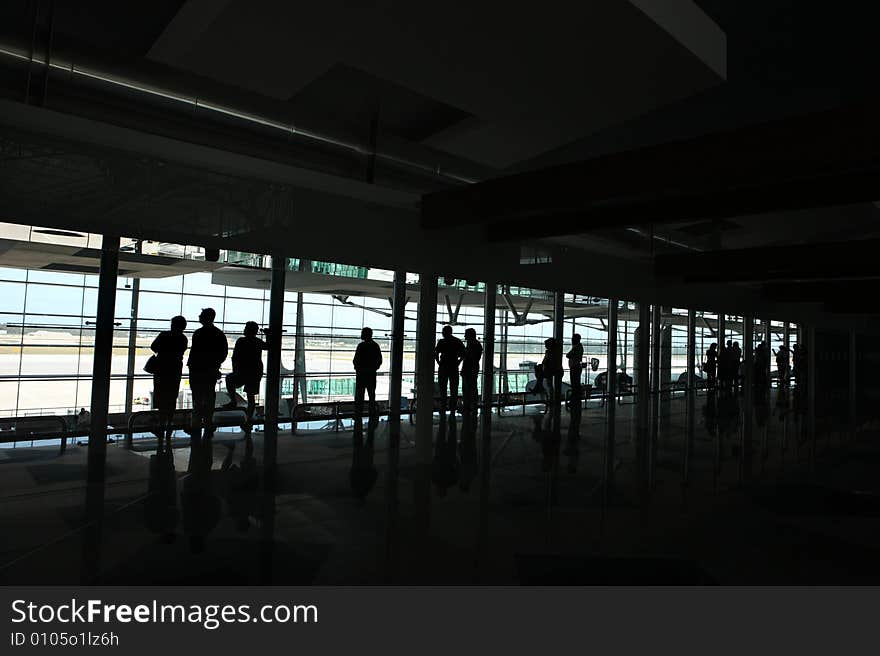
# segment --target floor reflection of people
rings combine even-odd
[[[568,458],[567,471],[572,474],[577,472],[579,456],[580,434],[580,428],[582,413],[582,407],[580,403],[573,403],[570,409],[569,423],[565,450],[564,455]]]
[[[460,445],[460,465],[459,488],[464,492],[469,492],[470,487],[478,472],[478,461],[476,440],[477,414],[475,409],[470,411],[466,408],[462,420],[462,435]]]
[[[716,435],[718,427],[718,414],[715,388],[710,388],[706,394],[703,410],[704,425],[708,434],[714,437]]]
[[[447,419],[442,412],[435,447],[434,459],[432,465],[432,479],[436,489],[437,495],[441,497],[445,496],[449,488],[459,481],[459,466],[457,456],[457,428],[455,415],[453,410]]]
[[[150,456],[148,493],[145,503],[145,522],[148,529],[160,536],[163,542],[170,543],[175,540],[179,514],[177,503],[177,477],[171,448],[163,445],[161,439],[156,454]]]
[[[238,464],[233,463],[236,443],[229,443],[226,457],[221,465],[221,470],[224,474],[227,514],[233,521],[237,531],[242,533],[247,532],[250,526],[250,515],[257,514],[255,510],[258,504],[259,490],[259,476],[256,459],[253,454],[254,450],[253,440],[247,435],[244,442],[244,452]]]
[[[719,397],[718,402],[718,426],[722,439],[727,439],[736,433],[739,428],[740,422],[740,408],[738,395],[734,394],[724,394]],[[738,449],[736,445],[733,448]]]
[[[183,517],[183,529],[189,540],[190,548],[193,553],[202,553],[205,548],[205,539],[218,523],[221,515],[221,502],[214,490],[211,467],[213,460],[212,445],[211,441],[194,436],[192,439],[188,471],[188,475],[183,481],[181,496],[181,505]]]
[[[373,488],[377,480],[378,474],[374,461],[374,447],[375,433],[379,423],[377,415],[371,415],[368,422],[366,441],[363,435],[363,425],[361,421],[356,421],[354,425],[352,458],[352,462],[349,477],[352,490],[357,498],[363,501]]]

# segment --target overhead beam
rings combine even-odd
[[[655,260],[655,273],[662,277],[679,277],[688,282],[728,282],[810,280],[836,280],[880,278],[880,274],[875,261],[880,244],[880,240],[873,239],[844,242],[838,242],[700,252],[677,255],[659,255]]]
[[[880,100],[772,122],[485,181],[464,187],[427,194],[422,199],[422,226],[430,230],[465,225],[485,225],[489,239],[504,240],[581,233],[597,229],[699,218],[703,219],[876,200],[876,179],[880,169],[880,126],[877,121]]]

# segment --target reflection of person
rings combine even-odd
[[[218,523],[221,515],[221,500],[214,492],[211,468],[213,458],[211,441],[193,436],[188,473],[190,474],[182,480],[181,503],[184,533],[189,537],[190,548],[193,553],[202,553],[205,548],[205,539]]]
[[[157,453],[150,457],[149,474],[150,474],[148,492],[144,506],[146,524],[149,530],[160,535],[163,541],[169,543],[174,541],[176,528],[179,518],[179,512],[177,507],[176,488],[177,478],[171,448],[163,448],[161,439]]]
[[[245,324],[244,336],[237,339],[233,352],[232,359],[233,371],[226,376],[226,385],[230,400],[226,407],[231,409],[237,406],[235,399],[237,388],[243,387],[247,397],[247,421],[249,426],[252,421],[256,403],[255,397],[259,390],[260,382],[263,375],[262,351],[268,348],[265,342],[257,336],[259,329],[257,322],[250,321]]]
[[[350,485],[355,495],[363,501],[375,485],[378,477],[378,472],[374,462],[374,448],[375,432],[378,426],[378,417],[372,416],[368,423],[366,441],[363,436],[363,426],[361,422],[356,422],[354,427],[353,442],[352,462],[349,474]]]
[[[363,327],[361,333],[361,341],[358,345],[353,360],[353,364],[356,374],[355,397],[355,412],[358,417],[362,416],[365,392],[369,396],[370,410],[370,416],[375,415],[377,410],[375,401],[376,373],[381,366],[383,361],[381,351],[378,345],[372,338],[373,332],[371,328]]]
[[[193,399],[193,432],[200,430],[203,424],[205,429],[204,436],[210,438],[214,433],[213,419],[216,397],[216,384],[220,377],[220,367],[228,356],[228,344],[225,334],[213,324],[217,313],[211,308],[204,308],[198,318],[202,326],[193,333],[188,361],[190,386]]]
[[[452,327],[448,325],[442,328],[442,338],[438,341],[433,354],[438,365],[438,380],[441,392],[442,410],[447,409],[447,386],[451,399],[448,408],[454,410],[457,404],[459,381],[459,366],[465,356],[465,347],[461,340],[454,336]]]
[[[480,362],[483,352],[483,347],[477,339],[475,329],[469,327],[465,332],[465,351],[461,369],[462,383],[462,390],[464,399],[465,407],[469,408],[473,406],[477,398],[477,383],[479,372]]]
[[[445,496],[449,488],[459,480],[459,466],[457,456],[457,439],[456,420],[454,412],[450,412],[448,423],[445,418],[445,413],[441,412],[435,448],[434,459],[432,465],[432,478],[437,491],[437,495],[441,497]]]
[[[221,469],[225,475],[225,493],[228,516],[234,521],[237,532],[247,532],[250,526],[250,516],[257,503],[259,487],[259,476],[257,468],[257,462],[253,455],[254,447],[253,439],[248,435],[245,440],[245,451],[239,464],[232,463],[236,443],[231,443],[226,457],[221,465]]]
[[[182,374],[183,360],[183,355],[189,343],[184,333],[188,321],[182,316],[175,316],[171,321],[170,330],[160,332],[151,345],[151,349],[156,355],[158,363],[153,376],[154,389],[153,400],[154,408],[158,411],[160,424],[162,432],[158,434],[161,442],[163,436],[170,441],[173,432],[172,425],[174,412],[176,408]]]

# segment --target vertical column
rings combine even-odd
[[[851,437],[855,437],[857,433],[858,419],[857,394],[857,335],[855,331],[851,329],[849,336],[848,373],[849,382],[848,386],[849,414],[850,431]]]
[[[696,314],[694,309],[689,309],[687,316],[686,357],[687,376],[686,405],[686,435],[683,453],[683,474],[682,481],[684,485],[688,484],[690,459],[693,446],[695,431],[695,408],[696,378],[695,374],[696,366]]]
[[[100,483],[104,481],[106,449],[106,440],[108,419],[116,291],[119,257],[119,236],[104,235],[102,242],[100,265],[93,362],[93,380],[90,405],[91,421],[88,445],[88,483]]]
[[[638,485],[643,492],[649,491],[648,468],[648,457],[650,410],[649,366],[650,356],[650,305],[643,300],[639,304],[639,322],[636,345],[637,355],[636,361],[637,375],[635,382],[637,386],[637,424],[636,429],[637,449],[636,453]]]
[[[417,390],[416,439],[416,454],[419,462],[425,464],[431,462],[432,456],[434,367],[434,349],[436,337],[437,276],[432,272],[421,272],[417,332],[417,367],[416,386]]]
[[[770,389],[770,377],[772,369],[771,363],[773,359],[772,355],[771,340],[772,336],[771,327],[771,318],[765,318],[764,323],[764,336],[763,340],[765,344],[765,352],[766,358],[764,375],[766,382],[766,387]]]
[[[406,292],[406,271],[396,271],[394,275],[392,306],[392,326],[390,364],[389,404],[389,429],[392,442],[397,445],[400,433],[402,383]]]
[[[294,388],[293,393],[293,405],[308,402],[304,340],[304,316],[303,293],[298,291],[297,296],[296,331],[295,336]],[[311,260],[300,259],[298,271],[309,271],[311,267]]]
[[[139,296],[140,278],[132,278],[129,332],[127,359],[126,394],[125,397],[125,412],[130,414],[133,409],[133,393],[136,358]],[[135,242],[135,253],[142,253],[142,243],[140,239]],[[127,439],[127,446],[130,446],[131,435]]]
[[[613,488],[616,427],[617,381],[617,346],[618,298],[609,299],[608,316],[607,366],[606,389],[606,430],[605,453],[605,485],[606,495],[610,494]]]
[[[783,343],[787,356],[789,364],[789,368],[791,365],[791,357],[790,332],[790,323],[786,321],[783,328]],[[788,377],[784,382],[787,388],[790,383],[790,367],[789,370],[784,374]],[[783,384],[782,377],[780,371],[780,377],[778,382],[780,386]]]
[[[662,309],[659,304],[654,304],[652,308],[652,325],[651,332],[652,336],[651,357],[651,381],[652,403],[652,442],[655,442],[658,436],[659,427],[660,381],[660,357],[661,335],[661,319]]]
[[[484,315],[483,348],[482,413],[482,423],[481,427],[484,443],[490,439],[491,433],[491,410],[494,393],[494,341],[497,287],[494,281],[486,281],[485,286]]]
[[[743,421],[741,455],[741,476],[743,480],[751,479],[751,463],[753,420],[753,388],[754,318],[750,316],[743,316],[743,367],[744,371],[743,382]]]
[[[270,467],[275,464],[277,452],[277,443],[280,397],[280,380],[282,333],[287,259],[273,254],[271,275],[268,348],[266,374],[266,395],[264,407],[265,422],[264,429],[264,462]]]
[[[553,336],[557,344],[557,348],[564,349],[563,341],[564,329],[564,293],[560,291],[554,292],[554,311]],[[553,391],[554,401],[558,407],[560,401],[562,376],[561,374],[555,377]]]
[[[806,343],[807,353],[806,381],[807,385],[807,395],[808,433],[811,445],[812,463],[815,464],[816,435],[816,389],[817,373],[816,369],[817,357],[817,348],[816,331],[813,325],[805,326],[803,330]]]

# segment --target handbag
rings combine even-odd
[[[151,374],[155,374],[159,367],[159,363],[158,359],[156,355],[151,355],[144,365],[144,371]]]

